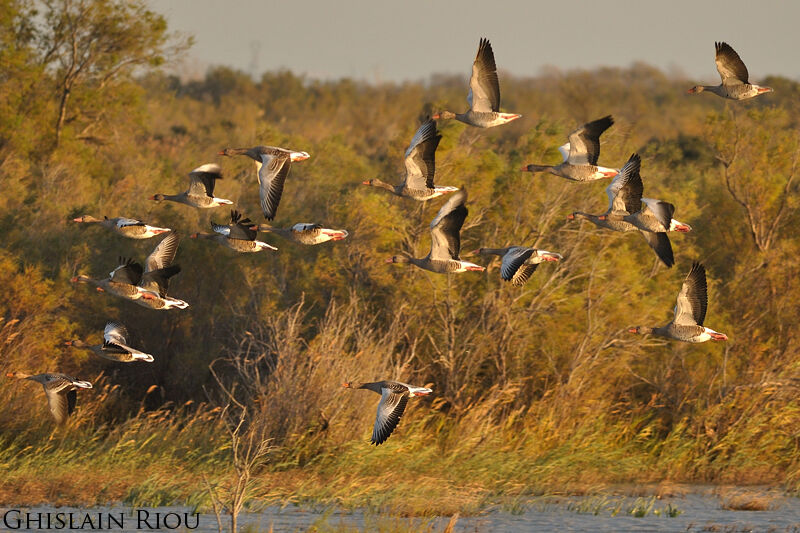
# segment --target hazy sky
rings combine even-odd
[[[280,2],[261,0],[148,0],[153,9],[166,15],[171,29],[194,35],[196,43],[179,70],[186,74],[202,74],[209,65],[226,65],[251,73],[284,68],[316,78],[350,77],[372,81],[426,80],[433,73],[459,73],[468,76],[480,36],[491,39],[499,69],[523,76],[536,74],[548,64],[563,69],[626,66],[640,60],[665,70],[677,69],[696,81],[719,82],[714,63],[714,40],[724,40],[735,48],[747,65],[753,82],[770,73],[800,79],[800,32],[796,29],[800,14],[799,1],[707,0],[518,1],[326,0],[287,0]]]

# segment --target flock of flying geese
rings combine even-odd
[[[468,213],[466,189],[434,184],[435,153],[442,136],[437,130],[435,119],[454,119],[479,128],[496,127],[522,117],[518,114],[500,112],[500,91],[493,51],[488,39],[481,39],[469,82],[468,109],[465,113],[439,112],[418,128],[405,154],[405,180],[396,186],[372,178],[362,184],[385,189],[398,196],[423,201],[450,194],[430,224],[431,248],[427,256],[419,259],[404,253],[386,260],[390,263],[409,263],[438,274],[483,271],[485,267],[460,259],[460,232]],[[547,172],[572,181],[585,182],[613,178],[606,190],[610,204],[601,216],[574,211],[567,219],[584,219],[600,227],[619,232],[638,231],[667,268],[675,264],[668,232],[691,232],[691,227],[672,218],[675,208],[671,203],[643,197],[640,157],[634,153],[620,170],[599,166],[600,135],[615,123],[610,115],[585,124],[568,135],[568,142],[559,148],[564,162],[554,166],[530,164],[521,170],[531,172]],[[82,223],[97,223],[127,238],[142,239],[167,234],[146,259],[144,265],[123,256],[107,278],[95,279],[80,274],[71,280],[95,285],[97,291],[109,293],[154,310],[185,309],[190,304],[168,295],[169,279],[180,272],[180,265],[173,264],[180,237],[168,228],[152,226],[135,219],[120,217],[99,219],[86,215],[73,219]],[[213,240],[239,253],[278,249],[257,239],[258,232],[271,232],[299,244],[312,245],[345,239],[348,231],[323,228],[321,224],[299,223],[285,229],[254,223],[234,209],[227,224],[210,223],[213,233],[195,233],[190,237]],[[678,295],[672,322],[658,328],[638,326],[628,332],[653,335],[693,343],[727,339],[726,335],[703,326],[707,307],[707,285],[704,265],[694,261]],[[262,212],[268,221],[274,220],[291,164],[311,157],[305,152],[266,146],[250,148],[226,148],[217,154],[224,156],[246,155],[255,162]],[[395,381],[346,382],[344,388],[371,390],[381,395],[371,440],[374,445],[382,444],[397,426],[410,397],[430,394],[432,390]],[[727,43],[715,43],[717,69],[722,80],[719,86],[694,86],[688,93],[708,91],[729,99],[744,100],[773,90],[749,83],[747,69],[738,55]],[[524,246],[511,246],[503,248],[479,248],[472,255],[497,255],[502,258],[500,276],[515,286],[524,285],[541,262],[560,261],[561,254]],[[91,383],[59,373],[32,375],[12,371],[6,376],[35,381],[43,385],[52,415],[59,425],[74,411],[78,389],[92,387]],[[216,181],[222,178],[220,165],[207,163],[189,172],[189,189],[176,195],[155,194],[151,200],[177,202],[197,208],[210,208],[234,204],[229,200],[213,196]],[[129,346],[127,328],[116,322],[106,323],[102,344],[92,346],[78,339],[65,343],[117,362],[153,361],[154,357]]]

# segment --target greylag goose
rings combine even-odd
[[[664,326],[655,328],[643,326],[628,329],[629,333],[646,334],[651,334],[671,339],[694,343],[700,343],[710,340],[721,341],[728,340],[727,335],[715,331],[703,325],[707,309],[707,285],[705,269],[701,263],[694,262],[690,271],[682,285],[674,311],[674,320]]]
[[[122,325],[115,322],[109,322],[105,325],[104,332],[104,342],[100,345],[90,345],[80,340],[66,341],[66,345],[89,350],[101,357],[114,361],[126,363],[139,360],[152,363],[154,359],[152,355],[142,352],[127,345],[127,338],[129,335],[126,328]]]
[[[189,189],[176,195],[172,195],[156,194],[149,199],[159,202],[166,200],[181,203],[198,208],[211,208],[223,205],[230,205],[234,203],[230,200],[214,197],[213,194],[216,180],[222,179],[221,170],[220,166],[215,164],[206,164],[192,170],[189,174]]]
[[[523,171],[536,172],[547,172],[574,181],[584,182],[613,177],[617,174],[618,170],[597,165],[600,152],[600,135],[614,123],[613,119],[610,115],[583,125],[568,135],[569,142],[558,148],[563,158],[563,162],[555,166],[530,164],[522,168]]]
[[[625,208],[636,209],[638,205],[638,210],[627,213],[622,210],[615,210],[599,217],[602,221],[604,217],[614,220],[623,220],[632,224],[637,228],[645,232],[661,233],[673,231],[686,233],[691,231],[691,226],[671,218],[676,208],[672,204],[658,200],[642,197],[643,185],[640,174],[640,159],[639,164],[632,168],[627,178],[625,192]],[[638,155],[634,154],[638,160]]]
[[[84,215],[73,219],[74,222],[85,223],[98,223],[102,226],[108,228],[117,233],[125,237],[136,239],[146,239],[164,233],[171,231],[169,228],[163,228],[149,225],[139,220],[121,217],[98,219],[88,215]]]
[[[438,132],[434,121],[429,119],[419,127],[405,153],[405,161],[406,173],[403,183],[395,186],[384,182],[379,179],[371,179],[363,182],[364,185],[379,187],[387,190],[396,195],[422,201],[428,200],[458,190],[458,188],[450,186],[434,186],[435,162],[435,153],[442,136]]]
[[[368,389],[381,395],[381,399],[378,405],[376,418],[371,439],[371,444],[379,445],[386,441],[398,424],[410,397],[427,395],[433,391],[429,388],[412,386],[404,383],[393,381],[381,381],[368,383],[350,382],[343,383],[343,387],[353,389]]]
[[[634,153],[606,189],[609,200],[609,207],[603,215],[594,215],[581,212],[575,212],[568,216],[568,220],[582,219],[587,220],[600,227],[619,232],[626,232],[635,231],[639,229],[624,217],[641,210],[641,203],[642,183],[639,177],[640,163],[639,155]],[[647,231],[638,230],[660,259],[668,268],[674,264],[674,257],[670,241],[665,232],[655,233]]]
[[[171,264],[176,254],[179,238],[174,232],[170,232],[159,244],[147,258],[145,269],[138,263],[129,258],[120,257],[118,266],[110,273],[109,278],[101,279],[94,279],[84,275],[80,275],[72,278],[71,282],[83,282],[96,286],[99,292],[108,292],[125,299],[133,301],[142,306],[156,309],[185,308],[189,306],[186,302],[166,296],[169,278],[180,272],[180,266]]]
[[[496,249],[492,248],[481,248],[473,252],[473,254],[482,255],[497,255],[502,257],[501,270],[501,276],[504,281],[510,281],[515,286],[520,286],[524,285],[535,271],[540,263],[547,261],[557,262],[564,257],[560,254],[556,253],[523,246],[510,246],[508,247]]]
[[[346,230],[340,230],[324,228],[321,224],[313,223],[298,223],[288,228],[276,228],[263,223],[258,226],[258,231],[274,233],[286,239],[305,245],[315,245],[330,241],[330,240],[337,241],[345,239],[349,234]]]
[[[222,225],[211,222],[211,227],[215,234],[195,233],[190,238],[200,238],[213,240],[237,252],[246,253],[258,252],[265,249],[277,250],[277,248],[261,241],[256,240],[257,234],[257,230],[249,218],[242,218],[242,214],[235,210],[232,210],[229,225]]]
[[[267,220],[274,220],[281,197],[285,181],[289,173],[292,162],[306,160],[311,156],[306,152],[299,152],[277,147],[263,146],[258,146],[249,149],[241,148],[227,148],[217,153],[225,156],[246,155],[255,161],[258,181],[260,188],[260,201],[263,213]]]
[[[81,388],[92,388],[92,384],[87,381],[80,381],[61,373],[47,373],[35,375],[31,375],[21,372],[16,371],[7,373],[7,377],[11,377],[19,379],[26,379],[40,383],[43,387],[46,395],[50,411],[57,424],[63,424],[74,410],[77,398],[77,390]]]
[[[472,72],[469,84],[470,88],[467,99],[470,109],[464,113],[453,113],[449,111],[443,111],[433,116],[433,119],[455,119],[473,126],[485,128],[501,125],[520,118],[521,114],[504,113],[500,112],[500,95],[499,84],[493,50],[488,39],[482,38],[479,43],[478,51],[472,67]]]
[[[394,256],[386,260],[387,263],[411,263],[423,269],[438,273],[456,273],[468,271],[484,271],[484,267],[460,259],[460,231],[468,212],[465,205],[467,194],[466,189],[462,188],[446,201],[430,224],[431,238],[431,250],[425,258],[414,258],[407,254]]]
[[[721,79],[721,85],[711,86],[698,85],[689,89],[687,93],[694,94],[709,91],[722,97],[735,100],[742,100],[754,97],[760,94],[772,92],[772,88],[748,83],[749,76],[747,68],[739,56],[730,45],[724,42],[715,42],[716,53],[715,58],[716,66]]]

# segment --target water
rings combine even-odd
[[[545,497],[503,508],[491,509],[480,515],[458,518],[455,529],[458,533],[489,532],[498,533],[528,531],[588,532],[601,531],[670,532],[682,531],[695,532],[712,531],[729,533],[748,532],[800,532],[800,498],[784,497],[777,492],[742,490],[736,493],[751,495],[739,498],[740,503],[755,500],[768,504],[769,509],[764,511],[729,510],[723,508],[723,502],[734,502],[733,493],[696,492],[659,498],[621,496]],[[330,532],[340,528],[350,531],[375,531],[381,526],[398,525],[409,531],[443,531],[450,517],[424,518],[402,518],[362,511],[270,506],[258,512],[241,513],[239,521],[241,531],[267,531],[271,526],[275,532],[303,532],[314,526]],[[195,519],[190,508],[174,507],[132,509],[128,507],[80,508],[39,506],[17,510],[6,508],[0,509],[0,527],[3,531],[25,530],[25,514],[43,513],[42,530],[46,525],[46,513],[50,513],[52,529],[56,529],[56,513],[63,513],[61,518],[68,522],[69,512],[73,513],[73,526],[91,529],[86,521],[87,513],[96,531],[100,524],[104,530],[121,531],[187,531],[185,519],[189,519],[188,526],[195,526]],[[190,530],[205,533],[217,532],[217,523],[213,514],[201,514],[197,520],[197,527]],[[229,522],[228,517],[223,515],[223,527],[226,532]],[[108,522],[107,513],[117,518],[116,522]],[[23,521],[18,530],[15,526],[17,516]],[[35,520],[27,525],[36,530]]]

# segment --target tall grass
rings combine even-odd
[[[378,327],[367,306],[355,296],[345,303],[332,302],[320,319],[308,320],[308,308],[302,303],[266,322],[243,320],[231,350],[213,364],[215,373],[241,404],[248,405],[264,424],[273,445],[265,465],[255,472],[251,493],[255,502],[317,503],[427,516],[477,512],[488,505],[551,493],[590,494],[621,483],[694,482],[774,483],[797,491],[796,400],[784,396],[785,390],[742,388],[710,412],[702,428],[683,419],[664,434],[658,419],[645,413],[635,416],[594,399],[592,407],[564,399],[577,393],[566,382],[526,407],[518,399],[524,384],[515,379],[487,388],[469,404],[459,406],[438,395],[438,384],[425,383],[417,359],[417,346],[408,337],[401,308],[388,328]],[[96,383],[97,395],[81,395],[78,415],[68,426],[54,430],[47,419],[0,440],[0,464],[7,474],[0,495],[2,503],[68,503],[99,504],[122,500],[133,505],[165,505],[184,502],[208,507],[209,501],[202,477],[215,483],[232,475],[227,429],[213,405],[221,401],[219,389],[208,387],[211,404],[168,406],[121,420],[98,424],[118,388],[101,377]],[[411,401],[400,424],[387,443],[377,448],[368,445],[378,397],[367,392],[342,389],[342,380],[399,379],[435,387],[433,396]],[[24,391],[39,400],[40,390]]]

